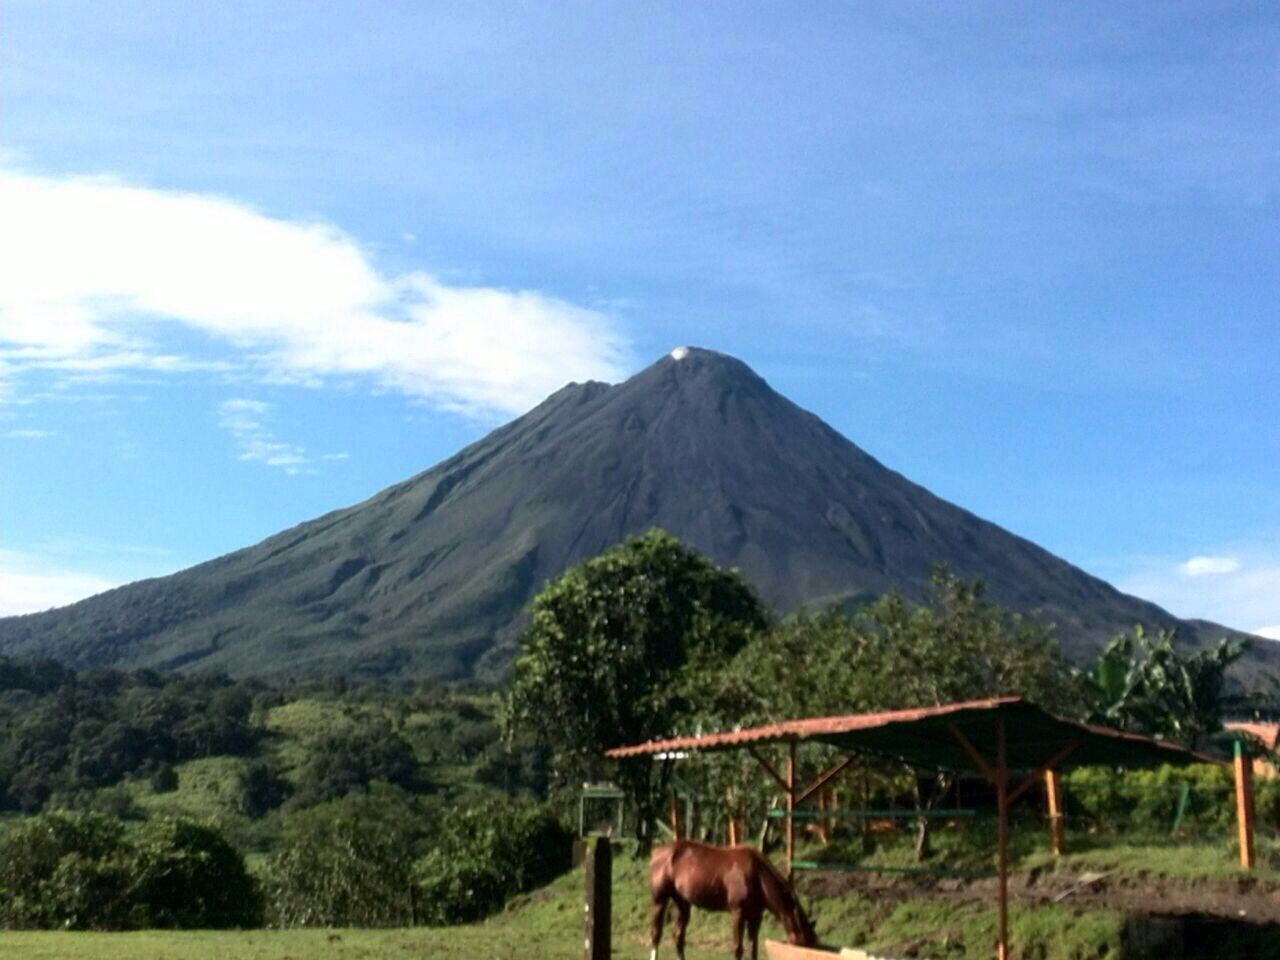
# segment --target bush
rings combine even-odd
[[[1108,768],[1083,768],[1073,771],[1063,779],[1064,802],[1067,815],[1081,825],[1106,831],[1121,830],[1150,834],[1168,834],[1172,831],[1183,786],[1188,787],[1186,806],[1179,827],[1182,833],[1221,833],[1229,829],[1235,815],[1232,773],[1227,765],[1199,764],[1185,767],[1162,766],[1157,769],[1119,772]]]
[[[35,817],[18,827],[5,841],[0,862],[0,918],[6,928],[117,930],[153,926],[176,927],[225,927],[257,925],[261,917],[260,898],[239,854],[213,829],[193,822],[167,818],[149,823],[131,840],[120,820],[101,813],[58,812]]]
[[[410,870],[414,852],[425,831],[426,819],[414,798],[396,788],[381,783],[366,793],[357,793],[288,816],[283,824],[277,850],[267,861],[267,898],[273,926],[395,926],[413,923],[414,915]]]
[[[137,925],[129,895],[132,867],[121,821],[100,813],[58,812],[29,819],[6,838],[0,860],[0,914],[7,929],[121,929]]]
[[[418,919],[430,924],[454,924],[477,920],[501,908],[510,897],[547,882],[570,866],[571,837],[545,808],[528,802],[502,799],[453,812],[439,822],[432,849],[413,866],[419,897]]]
[[[263,912],[262,897],[253,879],[248,875],[243,858],[215,829],[192,821],[167,817],[147,822],[135,842],[136,884],[134,899],[146,910],[147,926],[171,928],[243,928],[260,926]]]

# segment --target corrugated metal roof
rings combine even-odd
[[[1062,768],[1081,765],[1110,764],[1138,767],[1167,763],[1218,762],[1181,747],[1134,734],[1062,719],[1021,698],[1005,697],[886,712],[800,719],[757,727],[622,746],[606,751],[606,756],[619,758],[685,751],[720,750],[785,741],[826,743],[846,750],[897,758],[913,765],[957,770],[975,767],[952,731],[958,730],[980,751],[994,759],[995,719],[1004,718],[1009,767],[1035,769],[1071,742],[1076,745],[1058,766]]]
[[[1249,734],[1255,737],[1271,750],[1276,750],[1278,741],[1280,741],[1280,724],[1272,722],[1231,722],[1224,725],[1227,730],[1238,730]]]
[[[818,739],[824,734],[831,735],[899,723],[946,716],[960,711],[990,709],[1004,703],[1020,702],[1018,698],[996,698],[936,706],[885,712],[798,719],[774,724],[723,732],[671,739],[615,748],[606,752],[606,756],[615,758],[685,750],[713,750],[719,748],[780,741]]]

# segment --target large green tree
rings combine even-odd
[[[574,567],[543,589],[533,601],[531,621],[513,669],[509,706],[512,728],[532,733],[550,747],[556,785],[569,788],[603,773],[602,752],[610,747],[685,731],[711,665],[724,663],[769,623],[767,611],[738,573],[719,568],[666,533],[655,528]],[[615,773],[638,801],[641,836],[645,837],[656,791],[646,760],[619,765]]]
[[[1016,694],[1068,715],[1079,715],[1083,702],[1080,687],[1062,657],[1049,625],[1009,612],[986,598],[982,581],[959,578],[940,567],[932,572],[930,591],[921,604],[892,592],[852,613],[839,610],[797,614],[747,646],[716,679],[717,690],[703,723],[710,728],[767,723],[802,717],[894,710]],[[733,796],[762,804],[758,773],[740,758],[706,761],[712,778],[736,780]],[[913,780],[921,809],[937,801],[950,784],[946,777]],[[918,853],[928,853],[928,819],[919,819]],[[717,784],[714,795],[724,795],[724,786]]]

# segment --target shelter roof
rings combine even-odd
[[[1219,761],[1176,745],[1105,727],[1089,725],[1061,718],[1022,698],[996,698],[890,712],[801,719],[764,726],[622,746],[606,752],[606,756],[617,758],[687,751],[707,751],[759,746],[780,742],[811,742],[829,744],[843,750],[901,760],[912,766],[948,770],[975,769],[975,761],[962,742],[967,740],[978,753],[994,759],[997,721],[1004,720],[1009,769],[1036,769],[1052,758],[1056,769],[1090,765],[1137,767]]]

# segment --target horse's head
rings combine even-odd
[[[794,909],[790,921],[784,924],[787,930],[787,939],[790,944],[803,947],[814,947],[818,944],[816,933],[812,923],[800,904],[798,898],[794,901]]]

